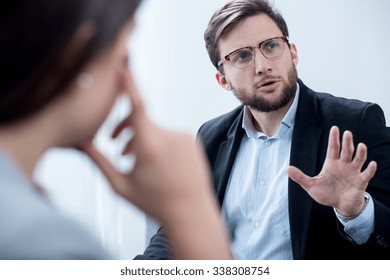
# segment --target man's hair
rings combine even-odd
[[[209,22],[204,34],[204,38],[210,59],[213,65],[218,69],[218,63],[221,58],[218,47],[219,40],[235,27],[240,22],[249,17],[261,14],[266,14],[272,19],[281,31],[283,35],[287,37],[289,36],[287,25],[281,14],[270,5],[267,0],[232,0],[228,2],[214,13]]]

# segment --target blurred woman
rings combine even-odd
[[[51,147],[76,147],[85,151],[104,173],[117,193],[162,223],[165,228],[176,259],[219,259],[230,258],[227,236],[211,191],[211,178],[202,152],[189,135],[165,130],[157,126],[146,117],[142,102],[127,66],[126,40],[134,28],[134,14],[141,0],[7,0],[2,2],[0,12],[0,177],[0,259],[113,259],[85,229],[56,210],[43,190],[35,184],[33,176],[36,164],[42,154]],[[118,94],[126,91],[132,102],[132,113],[114,130],[113,137],[117,137],[124,128],[131,126],[135,133],[124,153],[132,153],[137,157],[133,170],[128,173],[120,173],[91,144],[96,132],[109,113]]]

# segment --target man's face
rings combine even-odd
[[[238,69],[233,65],[231,61],[225,61],[222,66],[225,74],[217,73],[217,79],[221,86],[228,90],[233,90],[235,95],[244,105],[261,112],[268,112],[275,111],[285,106],[293,99],[296,89],[297,72],[295,66],[298,61],[296,47],[292,44],[289,50],[287,43],[283,42],[284,49],[281,55],[275,58],[268,59],[262,54],[258,48],[254,48],[254,61],[248,66],[242,69]],[[260,14],[245,19],[236,26],[219,41],[219,47],[221,58],[240,48],[258,46],[260,42],[272,38],[282,36],[281,32],[275,23],[266,14]]]

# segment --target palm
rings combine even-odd
[[[288,170],[288,175],[295,181],[303,187],[314,200],[321,204],[334,207],[344,213],[356,213],[359,209],[364,198],[364,192],[368,185],[369,180],[372,178],[376,170],[376,166],[375,162],[371,162],[366,169],[362,171],[363,164],[365,163],[367,155],[367,147],[363,144],[359,144],[356,153],[355,157],[353,157],[354,148],[352,138],[352,134],[349,132],[344,133],[343,140],[343,147],[340,153],[339,132],[338,127],[333,127],[330,131],[327,155],[321,172],[316,177],[310,177],[306,175],[297,168],[290,166]]]

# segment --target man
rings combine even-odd
[[[289,42],[287,25],[281,15],[272,9],[265,0],[236,0],[229,2],[214,13],[205,32],[206,47],[213,65],[217,68],[216,80],[225,89],[233,92],[243,105],[230,112],[206,123],[199,129],[199,137],[204,144],[213,172],[216,192],[232,238],[231,250],[236,259],[390,259],[390,128],[386,127],[383,113],[380,107],[375,104],[337,98],[331,95],[312,91],[297,76],[296,66],[298,62],[297,47]],[[162,229],[151,241],[142,258],[170,258],[170,252],[164,238]]]

